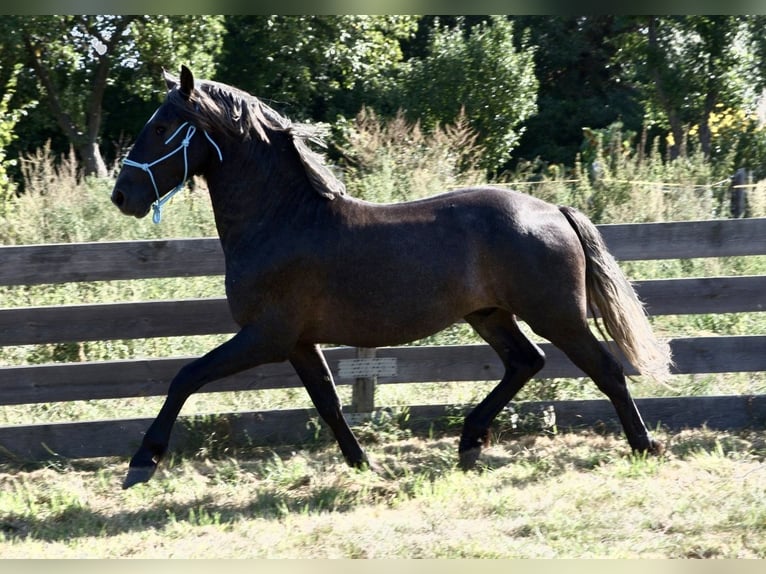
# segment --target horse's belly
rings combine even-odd
[[[474,289],[469,281],[456,277],[451,280],[399,281],[391,276],[388,281],[380,283],[355,282],[356,289],[344,290],[343,296],[333,296],[327,292],[315,302],[316,319],[310,329],[312,335],[318,342],[360,346],[383,346],[400,344],[426,337],[446,328],[479,308],[493,306],[480,289]]]
[[[312,342],[363,347],[374,347],[393,346],[411,342],[431,335],[446,328],[460,319],[460,317],[453,318],[439,317],[420,317],[416,316],[406,317],[377,316],[366,314],[365,318],[359,317],[353,317],[354,321],[332,322],[321,324],[306,332],[304,338]]]

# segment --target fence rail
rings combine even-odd
[[[0,346],[106,340],[123,340],[128,339],[233,333],[238,328],[230,316],[225,298],[204,298],[200,299],[16,308],[0,310]],[[635,284],[639,295],[652,315],[753,312],[766,310],[766,276],[740,276],[639,281]]]
[[[15,246],[1,246],[0,285],[32,285],[90,281],[219,275],[225,271],[219,240],[215,238],[186,239]],[[612,253],[621,261],[737,256],[766,254],[766,235],[764,231],[764,218],[651,223],[641,224],[611,224],[598,226]]]
[[[0,247],[0,286],[215,275],[223,274],[223,259],[217,239],[194,239]],[[229,333],[237,330],[223,298],[199,299],[0,309],[0,346]],[[0,368],[0,405],[165,395],[168,381],[190,357],[21,366]],[[766,218],[599,226],[611,251],[621,260],[639,260],[766,255]],[[326,354],[338,384],[390,383],[495,380],[502,376],[502,364],[486,344],[442,347],[398,347],[377,349],[365,364],[387,365],[383,371],[362,373],[348,367],[365,351],[349,348],[327,349]],[[133,450],[145,425],[139,420],[0,426],[0,455],[30,459],[46,458],[53,452],[69,457],[125,455]],[[741,276],[667,279],[636,282],[637,289],[652,315],[757,312],[766,310],[766,276]],[[672,341],[677,373],[683,374],[766,371],[766,335],[679,338]],[[763,426],[766,422],[764,396],[731,398],[644,399],[663,424],[683,425],[683,413],[690,413],[686,424],[696,424],[705,416],[716,424]],[[221,418],[232,421],[231,434],[262,442],[287,439],[289,428],[304,433],[311,409],[287,412],[239,414]],[[287,363],[262,366],[204,387],[204,392],[298,387],[301,383]],[[614,421],[614,416],[606,400],[556,404],[561,426],[591,425],[596,420]],[[548,361],[539,378],[585,376],[556,349],[544,344]],[[448,410],[448,406],[414,406],[412,420]],[[696,407],[675,403],[679,414],[669,415],[673,401],[691,400]],[[526,408],[543,408],[546,404],[529,403]],[[367,391],[368,408],[373,396]],[[105,435],[116,432],[119,440]],[[728,415],[719,411],[726,405]],[[83,442],[84,432],[91,438]]]

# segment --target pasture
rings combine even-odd
[[[766,558],[766,443],[762,432],[736,434],[699,429],[659,435],[670,447],[663,458],[632,457],[622,437],[590,432],[501,436],[487,451],[480,471],[465,473],[457,469],[456,436],[414,437],[390,427],[386,433],[362,434],[367,450],[384,467],[381,475],[348,469],[331,440],[308,445],[297,451],[270,449],[210,458],[199,452],[174,457],[146,486],[120,491],[125,462],[112,459],[73,461],[25,470],[5,466],[0,474],[0,554],[7,558],[81,558],[85,557],[180,558]]]

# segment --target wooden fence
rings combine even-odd
[[[125,279],[218,275],[223,273],[222,256],[217,238],[0,247],[0,285],[26,285]],[[0,342],[1,346],[228,333],[236,329],[223,298],[0,309]],[[0,405],[8,405],[164,395],[170,378],[191,358],[187,357],[0,367]],[[335,348],[325,351],[338,385],[354,384],[351,411],[371,411],[374,407],[374,384],[492,380],[502,377],[502,364],[486,344],[434,347],[404,347],[373,349]],[[766,255],[766,218],[686,222],[604,225],[599,227],[614,255],[622,261]],[[134,451],[150,419],[117,420],[0,426],[0,457],[36,461],[54,456],[73,458],[128,455]],[[637,289],[652,315],[754,312],[766,310],[766,276],[736,276],[637,281]],[[702,425],[721,428],[762,428],[766,423],[766,395],[753,396],[650,398],[636,400],[649,424],[673,428]],[[677,338],[671,342],[678,374],[766,371],[766,335]],[[307,434],[307,424],[315,415],[312,409],[217,415],[214,422],[233,442],[269,444],[299,440]],[[604,424],[613,428],[617,423],[611,405],[605,400],[531,403],[519,405],[520,412],[536,412],[553,408],[559,428]],[[298,387],[300,383],[288,363],[262,366],[204,387],[204,392]],[[554,348],[543,344],[548,360],[539,378],[585,376]],[[415,428],[452,409],[449,405],[410,406],[410,422]],[[192,435],[195,417],[181,418],[171,445],[177,448]]]

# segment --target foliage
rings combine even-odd
[[[319,15],[279,16],[229,16],[226,21],[227,34],[224,40],[224,52],[216,79],[241,88],[267,100],[276,101],[290,116],[301,119],[310,118],[316,121],[333,121],[337,114],[354,115],[365,101],[369,104],[390,88],[392,74],[402,59],[400,41],[409,37],[415,31],[416,19],[412,16],[386,15]]]
[[[738,169],[746,166],[753,170],[755,178],[759,180],[766,178],[766,124],[756,111],[749,112],[742,108],[737,109],[727,108],[722,104],[717,104],[708,119],[709,141],[709,156],[712,163],[728,173],[733,173]],[[696,124],[689,129],[688,134],[691,138],[698,136],[700,129]],[[766,98],[762,97],[762,105]]]
[[[432,32],[427,55],[410,62],[401,86],[403,106],[411,119],[418,118],[425,129],[431,129],[438,125],[453,123],[463,109],[471,126],[478,134],[485,151],[479,165],[486,170],[496,170],[507,162],[524,129],[522,123],[536,111],[536,96],[538,81],[534,74],[533,56],[534,50],[526,36],[522,35],[520,48],[514,44],[514,25],[505,18],[497,16],[466,31],[461,19],[453,29],[437,25]]]
[[[122,154],[156,104],[156,97],[163,92],[160,68],[177,69],[181,62],[192,66],[199,77],[209,77],[238,86],[270,101],[296,119],[343,123],[367,106],[384,118],[393,118],[402,108],[411,122],[418,120],[424,132],[453,122],[462,108],[486,149],[480,167],[494,174],[521,161],[542,161],[574,167],[583,127],[602,129],[619,120],[628,130],[649,132],[649,139],[672,132],[671,156],[684,155],[680,145],[693,139],[705,157],[728,162],[731,155],[716,152],[711,123],[721,106],[733,114],[748,113],[765,82],[763,16],[460,16],[329,15],[273,16],[259,15],[201,16],[72,15],[66,16],[5,16],[0,19],[0,82],[5,83],[15,63],[23,63],[11,111],[40,96],[49,106],[20,119],[5,157],[13,160],[50,142],[55,153],[64,153],[73,145],[86,173],[104,174],[104,165]],[[762,137],[744,124],[739,157],[757,164],[738,166],[756,170]],[[14,179],[20,183],[18,168],[8,166]]]
[[[625,16],[605,15],[584,16],[514,16],[512,19],[517,30],[525,30],[529,35],[529,42],[534,48],[535,74],[538,80],[537,112],[524,122],[525,129],[518,146],[513,152],[514,164],[520,160],[532,161],[538,158],[551,163],[573,166],[582,141],[583,126],[600,129],[620,120],[627,129],[640,131],[644,112],[635,87],[622,79],[622,66],[617,60],[618,47],[614,41],[625,32]]]
[[[155,99],[159,91],[164,97],[165,87],[160,81],[160,70],[165,69],[177,74],[182,64],[190,66],[199,77],[213,77],[222,49],[224,31],[224,18],[219,16],[179,15],[171,16],[153,15],[141,17],[133,21],[126,39],[117,47],[121,74],[130,74],[130,83],[126,88],[136,92],[142,99]]]
[[[27,109],[35,106],[37,102],[33,99],[22,106],[11,108],[11,100],[15,94],[18,76],[22,66],[17,64],[14,68],[10,77],[6,83],[4,91],[0,100],[0,214],[4,210],[7,203],[15,195],[17,186],[9,177],[8,168],[16,165],[16,161],[7,157],[7,148],[16,138],[15,128],[20,119],[27,113]]]
[[[593,220],[599,223],[622,223],[677,220],[706,219],[726,216],[728,208],[723,192],[728,188],[728,178],[699,152],[691,152],[670,162],[661,156],[659,140],[645,144],[646,132],[642,134],[640,143],[635,142],[635,134],[625,132],[621,123],[617,122],[601,130],[585,130],[586,136],[581,156],[582,162],[574,172],[578,180],[578,200]]]
[[[35,82],[46,101],[52,117],[61,132],[80,154],[86,173],[107,176],[99,144],[102,127],[102,105],[108,85],[123,80],[128,80],[121,87],[145,97],[154,92],[162,65],[174,67],[181,62],[194,64],[202,73],[210,74],[221,42],[222,18],[218,16],[52,15],[40,16],[11,16],[2,18],[0,29],[8,30],[10,39],[6,47],[10,57],[23,62],[34,75]]]
[[[615,40],[619,46],[616,58],[622,66],[625,79],[640,88],[640,98],[646,108],[647,124],[658,123],[670,129],[674,139],[670,154],[674,157],[681,153],[684,126],[698,125],[697,135],[703,154],[708,155],[710,151],[709,117],[719,103],[727,108],[739,108],[748,103],[748,97],[753,98],[752,86],[758,88],[765,79],[757,76],[749,44],[754,40],[743,16],[711,16],[634,17],[634,30],[625,33]]]
[[[110,199],[113,181],[84,177],[73,151],[56,158],[49,143],[34,153],[23,156],[20,161],[24,180],[25,193],[11,200],[6,213],[0,220],[0,245],[120,240],[174,236],[189,237],[215,234],[212,210],[204,186],[200,181],[194,191],[187,192],[174,199],[162,226],[153,225],[149,219],[141,220],[125,217],[115,208]]]

